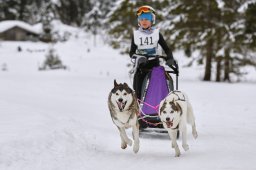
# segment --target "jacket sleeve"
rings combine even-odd
[[[137,46],[134,42],[134,37],[132,34],[132,38],[130,50],[129,54],[131,58],[133,55],[134,53],[135,55],[137,48]]]
[[[158,43],[160,44],[167,56],[167,61],[169,59],[173,59],[173,55],[171,50],[168,46],[161,33],[159,33],[159,39]]]

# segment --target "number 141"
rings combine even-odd
[[[153,45],[153,42],[152,37],[146,37],[144,41],[144,43],[142,37],[140,37],[140,40],[141,44],[140,45],[146,44],[147,45]],[[150,43],[149,41],[150,38]]]

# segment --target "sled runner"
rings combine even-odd
[[[140,106],[139,121],[140,127],[140,131],[150,131],[165,132],[165,131],[158,115],[158,107],[162,99],[164,99],[170,92],[174,90],[174,82],[170,74],[176,74],[176,90],[178,90],[178,80],[179,72],[177,63],[175,62],[175,66],[171,66],[166,69],[162,66],[156,66],[149,70],[139,70],[147,73],[143,82],[141,90],[141,95],[138,100]],[[161,56],[148,56],[134,55],[132,60],[134,65],[132,71],[131,69],[130,74],[135,73],[139,65],[148,62],[152,58],[164,59],[167,57]]]

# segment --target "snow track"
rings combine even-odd
[[[256,89],[255,84],[245,83],[234,84],[222,83],[207,83],[195,80],[199,70],[187,69],[181,70],[180,89],[187,93],[194,109],[199,136],[197,140],[193,139],[190,127],[188,142],[190,149],[187,153],[181,149],[181,158],[175,158],[169,137],[162,137],[151,135],[141,137],[140,150],[138,154],[134,154],[131,146],[124,150],[120,149],[120,139],[117,129],[113,124],[107,108],[107,98],[115,78],[119,82],[127,82],[130,86],[130,82],[128,78],[126,65],[129,61],[126,56],[121,56],[116,52],[105,46],[96,48],[92,47],[90,53],[86,52],[88,46],[78,41],[56,45],[63,62],[70,67],[70,71],[49,71],[43,72],[37,71],[37,65],[43,61],[44,53],[15,52],[16,43],[2,42],[0,48],[0,64],[4,62],[9,66],[9,71],[5,72],[0,71],[0,169],[23,170],[85,170],[103,169],[107,170],[124,169],[142,169],[153,170],[157,169],[194,170],[214,170],[218,169],[243,170],[255,170],[256,149],[254,145],[256,138],[256,107],[255,103]],[[31,48],[46,49],[46,44],[22,44],[18,44]],[[73,45],[75,50],[70,56]],[[181,148],[181,141],[178,142]]]

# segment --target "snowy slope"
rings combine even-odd
[[[256,140],[256,119],[255,112],[256,108],[254,99],[256,95],[256,86],[252,83],[239,83],[235,84],[202,82],[199,80],[202,69],[193,70],[182,67],[179,85],[180,89],[187,93],[194,108],[199,136],[197,140],[193,139],[189,129],[189,141],[190,149],[187,153],[181,149],[181,157],[175,158],[171,143],[167,136],[157,135],[150,135],[141,137],[141,147],[138,154],[134,154],[130,146],[125,150],[120,149],[120,139],[116,128],[112,123],[107,107],[107,97],[115,78],[119,82],[126,82],[131,85],[126,64],[130,62],[127,56],[122,56],[101,42],[95,47],[88,40],[88,35],[78,39],[74,38],[67,42],[55,44],[55,47],[64,64],[68,66],[70,70],[38,71],[38,67],[43,61],[49,45],[41,43],[15,42],[0,42],[0,69],[3,62],[7,64],[8,71],[0,71],[0,169],[25,170],[85,170],[104,169],[108,170],[127,169],[145,169],[149,170],[162,169],[171,169],[182,170],[186,169],[197,170],[221,170],[225,169],[236,170],[255,170],[256,149],[254,145]],[[22,52],[17,52],[17,46],[21,46]],[[175,58],[181,58],[180,53],[176,53]]]

